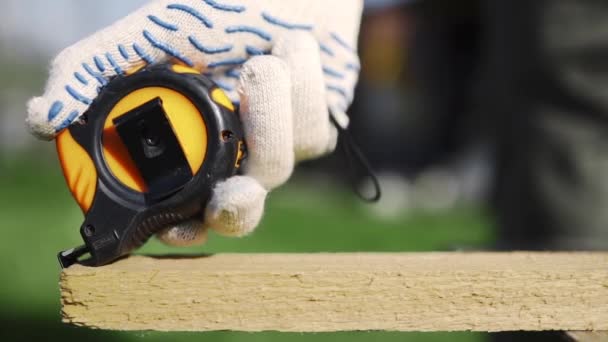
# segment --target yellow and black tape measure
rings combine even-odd
[[[85,220],[80,230],[85,245],[58,254],[62,268],[78,262],[86,265],[97,266],[109,263],[139,247],[162,228],[202,214],[215,184],[235,174],[246,153],[243,131],[234,107],[223,91],[196,70],[178,65],[159,65],[143,69],[130,75],[113,79],[103,90],[82,118],[57,137],[57,148],[62,168],[70,190],[85,214]]]

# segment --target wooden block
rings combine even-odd
[[[231,330],[242,331],[281,331],[306,332],[373,330],[402,331],[467,331],[560,330],[569,331],[608,330],[608,253],[391,253],[385,254],[229,254],[192,258],[166,258],[132,257],[102,268],[71,267],[61,273],[61,296],[64,322],[85,327],[119,330],[197,331]]]
[[[578,331],[574,332],[568,332],[567,334],[573,342],[604,342],[608,341],[608,332],[604,331],[600,332]]]

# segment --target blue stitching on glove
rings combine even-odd
[[[189,36],[189,40],[192,45],[198,50],[204,53],[209,54],[215,54],[228,52],[232,50],[233,46],[231,45],[227,45],[223,47],[207,47],[201,44],[195,37],[191,36]]]
[[[75,72],[74,75],[77,80],[81,83],[86,86],[89,84],[87,79],[81,74],[79,72]]]
[[[247,46],[246,49],[246,51],[249,55],[254,56],[258,56],[267,54],[268,53],[263,50],[259,49],[253,46]]]
[[[240,79],[240,71],[239,71],[235,69],[230,69],[226,71],[225,76],[231,78]]]
[[[352,47],[344,40],[335,33],[331,33],[331,36],[334,41],[335,41],[344,48],[351,52],[355,53],[355,49]]]
[[[250,33],[254,34],[267,41],[271,41],[272,40],[272,36],[264,30],[254,27],[242,25],[238,26],[231,26],[226,28],[225,32],[229,34],[238,33]]]
[[[344,97],[344,98],[348,100],[350,98],[347,93],[343,88],[337,86],[331,85],[326,86],[327,90],[337,93]]]
[[[59,113],[63,110],[64,106],[63,102],[59,101],[57,101],[53,103],[49,110],[48,115],[47,117],[49,122],[56,118]]]
[[[194,8],[181,4],[171,4],[166,7],[169,9],[173,9],[185,12],[193,16],[199,20],[208,28],[213,28],[213,23],[205,16]]]
[[[245,64],[244,63],[248,60],[244,58],[234,58],[232,59],[228,59],[208,64],[207,68],[215,68],[225,66],[232,66]]]
[[[118,75],[123,75],[124,73],[123,69],[121,68],[111,55],[110,53],[106,53],[105,56],[108,61]]]
[[[78,92],[69,85],[66,85],[65,89],[74,99],[86,105],[90,105],[92,102],[92,100],[86,97]]]
[[[133,43],[133,48],[134,50],[142,60],[149,64],[153,64],[154,63],[154,59],[148,54],[147,54],[143,48],[136,43]]]
[[[72,111],[68,117],[55,129],[57,133],[61,131],[71,125],[74,120],[78,117],[79,113],[79,112],[75,110],[76,111]]]
[[[121,44],[119,44],[118,47],[118,49],[122,57],[127,61],[129,61],[129,54],[125,46]]]
[[[204,2],[215,9],[224,11],[240,13],[245,11],[247,7],[243,6],[238,6],[225,4],[221,4],[217,2],[214,0],[204,0]]]
[[[103,86],[104,86],[107,84],[107,80],[100,74],[96,72],[86,63],[82,63],[82,65],[86,72],[90,74],[92,76]]]
[[[156,16],[152,15],[148,15],[148,19],[157,25],[165,29],[172,31],[178,31],[179,29],[176,25],[166,22],[162,20]]]
[[[263,19],[269,23],[278,26],[288,29],[293,30],[305,30],[309,31],[313,29],[313,25],[299,24],[294,24],[277,18],[272,16],[265,12],[263,12],[262,15]]]
[[[188,58],[183,55],[177,50],[171,46],[162,42],[158,40],[148,31],[144,29],[143,35],[148,41],[152,46],[181,61],[190,67],[194,67],[194,63]]]
[[[335,55],[334,51],[330,49],[330,48],[325,45],[321,43],[319,43],[320,50],[324,53],[332,57],[336,56]]]
[[[340,79],[344,79],[345,75],[337,71],[326,66],[322,66],[324,67],[322,68],[324,73],[329,76]]]
[[[350,63],[346,64],[346,70],[351,70],[357,72],[359,72],[361,67],[360,66],[360,65],[352,63]]]
[[[104,65],[102,60],[97,56],[94,57],[94,62],[100,72],[104,72],[106,69]]]
[[[227,84],[222,81],[218,80],[214,80],[214,81],[216,84],[217,85],[224,90],[230,92],[234,90],[234,87],[231,86]]]

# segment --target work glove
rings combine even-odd
[[[248,158],[244,166],[244,175],[233,177],[216,185],[205,213],[175,227],[170,227],[158,234],[160,240],[171,245],[186,246],[205,243],[208,227],[225,236],[243,236],[253,231],[261,219],[267,192],[287,182],[297,162],[322,156],[336,148],[337,129],[332,125],[330,115],[344,128],[349,124],[345,112],[351,103],[359,72],[359,62],[356,49],[363,0],[160,0],[154,1],[121,20],[64,50],[52,62],[49,79],[42,97],[32,98],[28,104],[27,124],[32,133],[43,139],[51,140],[75,121],[85,112],[104,86],[114,77],[145,65],[167,62],[175,62],[199,69],[225,91],[231,100],[238,105],[248,147]]]

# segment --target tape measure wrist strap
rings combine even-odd
[[[338,145],[342,152],[347,162],[349,175],[353,190],[358,197],[364,201],[372,203],[379,201],[382,195],[382,190],[379,181],[368,160],[355,139],[347,128],[343,128],[338,122],[333,114],[330,117],[331,121],[339,132]],[[370,180],[372,187],[371,195],[365,194],[360,185],[361,180]]]

